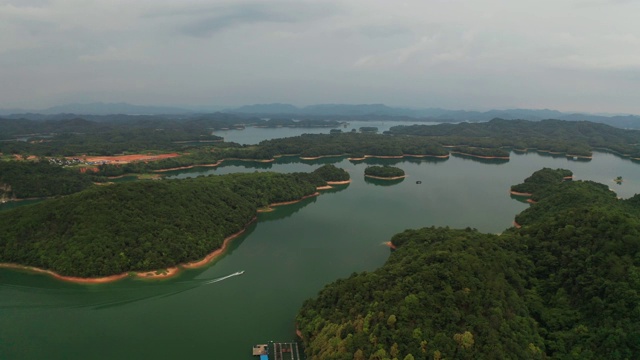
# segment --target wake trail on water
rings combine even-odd
[[[211,280],[204,283],[205,284],[212,284],[221,281],[237,276],[241,275],[245,272],[244,271],[240,271],[229,275]]]

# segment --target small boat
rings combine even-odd
[[[423,182],[421,181],[416,181],[416,184],[420,184]]]

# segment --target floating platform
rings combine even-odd
[[[254,345],[253,350],[253,356],[260,356],[260,360],[302,360],[303,358],[297,342],[294,341],[290,342],[274,342],[272,341],[267,344],[262,344]]]

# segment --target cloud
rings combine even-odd
[[[174,19],[178,21],[179,32],[185,35],[196,37],[208,37],[225,30],[246,25],[276,23],[298,23],[311,21],[332,15],[336,10],[335,6],[328,2],[322,3],[299,1],[242,2],[237,1],[228,3],[220,2],[209,4],[200,4],[182,5],[161,7],[149,12],[145,17],[154,18]]]

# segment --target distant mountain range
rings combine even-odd
[[[60,105],[41,110],[29,111],[18,109],[0,109],[0,116],[13,118],[22,117],[36,119],[49,118],[55,114],[58,119],[62,114],[70,116],[123,114],[130,115],[177,115],[196,116],[200,114],[218,111],[247,116],[272,117],[332,117],[355,118],[362,120],[369,118],[394,120],[413,120],[440,122],[479,122],[488,121],[494,118],[531,120],[554,119],[576,121],[584,120],[603,123],[622,128],[640,128],[640,115],[603,115],[572,113],[565,113],[554,110],[542,109],[538,110],[526,109],[518,109],[479,111],[449,110],[438,108],[410,108],[392,107],[381,104],[362,104],[358,105],[342,104],[322,104],[299,107],[289,104],[276,103],[248,105],[234,108],[209,106],[192,107],[150,106],[135,105],[126,103],[99,103]]]
[[[27,113],[32,114],[52,115],[59,114],[97,115],[108,115],[117,114],[140,115],[173,114],[181,114],[193,112],[194,111],[182,108],[165,106],[150,106],[136,105],[125,103],[107,103],[98,102],[94,103],[74,104],[68,104],[50,107],[45,109],[37,110],[5,109],[0,109],[0,115],[23,114]]]
[[[450,110],[438,108],[428,108],[418,109],[390,107],[383,104],[348,105],[344,104],[327,104],[313,105],[300,108],[289,104],[275,104],[250,105],[232,109],[226,109],[227,112],[241,114],[252,114],[258,116],[278,115],[283,116],[317,116],[394,117],[415,118],[423,121],[446,122],[483,122],[496,118],[509,119],[519,119],[535,121],[546,119],[553,119],[575,121],[588,121],[604,123],[621,128],[640,128],[640,115],[604,115],[569,113],[546,109],[535,110],[531,109],[518,109],[479,111]]]

